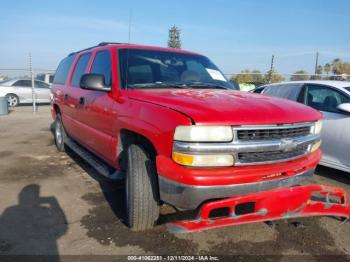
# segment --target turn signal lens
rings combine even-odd
[[[316,143],[312,146],[311,151],[312,152],[314,152],[320,148],[322,142],[320,141]]]
[[[194,158],[192,155],[183,154],[174,152],[172,155],[173,160],[177,163],[181,165],[190,166],[192,166]]]
[[[234,159],[232,155],[192,155],[175,152],[173,152],[172,157],[175,162],[181,165],[187,166],[200,167],[220,167],[233,166],[234,164]]]

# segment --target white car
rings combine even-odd
[[[285,82],[269,85],[264,85],[262,94],[284,98],[305,104],[324,113],[323,129],[321,134],[322,138],[322,144],[323,158],[320,164],[326,166],[347,172],[350,172],[350,82],[342,81],[330,81],[322,80],[318,81],[305,81]]]
[[[0,83],[0,93],[6,96],[9,102],[9,106],[14,107],[20,104],[32,103],[32,81],[29,79],[14,79],[6,81]],[[42,81],[36,80],[34,82],[35,97],[37,103],[50,103],[51,99],[51,92],[50,85]]]

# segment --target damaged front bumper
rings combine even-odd
[[[191,220],[168,223],[167,226],[170,232],[179,233],[199,231],[215,228],[258,222],[301,217],[316,216],[334,216],[350,218],[350,209],[348,197],[346,193],[343,189],[321,185],[306,185],[300,186],[290,187],[255,193],[242,196],[228,198],[209,202],[202,205],[199,211],[197,219]]]

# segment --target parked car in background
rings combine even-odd
[[[9,106],[14,107],[20,104],[32,103],[32,81],[29,79],[13,79],[0,83],[0,91],[8,98]],[[50,85],[42,81],[36,80],[34,82],[36,101],[38,103],[50,103],[51,99],[51,92]]]
[[[52,73],[41,73],[36,75],[36,80],[39,80],[49,84],[52,84],[54,78],[54,74]]]
[[[263,94],[284,98],[302,103],[320,111],[324,113],[324,127],[321,134],[322,140],[322,150],[324,154],[320,164],[340,170],[350,172],[350,86],[350,82],[342,81],[296,81],[294,82],[288,82],[269,85],[264,85],[262,93]]]

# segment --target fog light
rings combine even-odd
[[[320,148],[322,142],[320,141],[319,141],[314,144],[313,145],[311,148],[311,152],[314,152]]]
[[[232,155],[192,155],[175,152],[173,152],[172,157],[175,162],[181,165],[187,166],[202,167],[218,167],[233,166],[234,164],[234,159]]]

